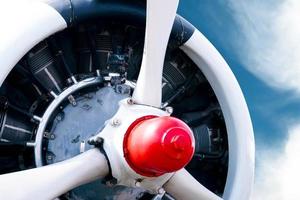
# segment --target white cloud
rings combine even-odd
[[[300,125],[294,127],[289,130],[289,137],[285,146],[283,152],[274,151],[270,150],[263,150],[262,152],[258,152],[260,163],[258,167],[257,177],[254,189],[254,193],[253,200],[299,200],[300,198],[299,184],[300,176]]]
[[[239,53],[239,58],[247,68],[251,72],[271,86],[285,90],[295,90],[299,96],[300,94],[300,0],[270,0],[266,1],[256,0],[251,1],[245,0],[235,1],[237,0],[230,0],[229,6],[237,23],[239,24],[242,35],[235,41],[237,44],[235,51]]]
[[[300,0],[228,0],[227,4],[238,26],[234,36],[230,41],[233,45],[233,51],[237,53],[239,61],[252,73],[270,86],[282,90],[294,91],[300,97]],[[300,194],[299,186],[300,176],[300,125],[289,128],[288,123],[293,120],[287,116],[281,123],[289,129],[286,134],[288,139],[282,138],[284,146],[271,147],[261,143],[257,152],[257,159],[256,178],[253,192],[253,200],[300,200]],[[281,105],[285,101],[284,99],[279,101]],[[266,105],[262,105],[267,113]],[[270,133],[270,140],[272,140],[272,133]],[[272,103],[278,104],[278,100]]]

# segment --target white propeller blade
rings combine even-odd
[[[164,186],[165,191],[171,195],[177,200],[196,200],[194,199],[201,200],[219,200],[223,199],[219,197],[218,196],[207,189],[202,185],[191,175],[184,169],[180,169],[182,170],[177,171],[174,175]]]
[[[136,87],[133,94],[133,100],[138,103],[157,107],[161,107],[162,89],[162,77],[164,60],[167,46],[172,28],[175,18],[179,0],[147,0],[146,32],[145,37],[144,50],[142,64]]]
[[[97,149],[92,149],[73,158],[56,164],[50,165],[44,167],[27,170],[14,173],[6,174],[0,176],[0,199],[15,200],[26,200],[30,199],[49,200],[53,199],[80,185],[90,182],[96,179],[105,177],[109,172],[107,161],[104,155]]]

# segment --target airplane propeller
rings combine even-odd
[[[92,149],[68,160],[42,167],[6,174],[0,176],[0,199],[14,200],[37,199],[43,199],[47,200],[54,199],[59,196],[78,186],[106,176],[109,172],[107,161],[104,155],[97,149]]]
[[[78,186],[106,176],[109,172],[108,164],[106,158],[99,150],[95,148],[68,160],[48,166],[2,175],[0,177],[0,199],[20,200],[25,199],[53,199]],[[143,58],[139,76],[135,90],[132,98],[135,103],[160,108],[162,99],[162,77],[164,61],[167,46],[173,23],[175,18],[179,0],[147,0],[147,6],[146,29]],[[221,199],[202,185],[188,173],[184,168],[174,173],[174,174],[163,186],[166,191],[177,199],[187,200],[192,199],[213,200],[217,200]]]

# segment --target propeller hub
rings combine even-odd
[[[174,172],[184,167],[191,160],[195,147],[195,143],[193,134],[190,128],[182,121],[176,118],[167,116],[160,117],[154,116],[144,116],[134,121],[129,127],[124,137],[123,148],[125,159],[132,169],[139,174],[149,177],[156,177],[168,173]]]

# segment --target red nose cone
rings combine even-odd
[[[125,158],[129,165],[133,169],[139,174],[150,177],[160,176],[162,174],[176,171],[184,167],[191,159],[193,155],[195,147],[195,143],[192,131],[190,129],[185,123],[178,119],[171,117],[164,116],[166,117],[145,116],[135,121],[128,129],[124,139],[123,147]]]

